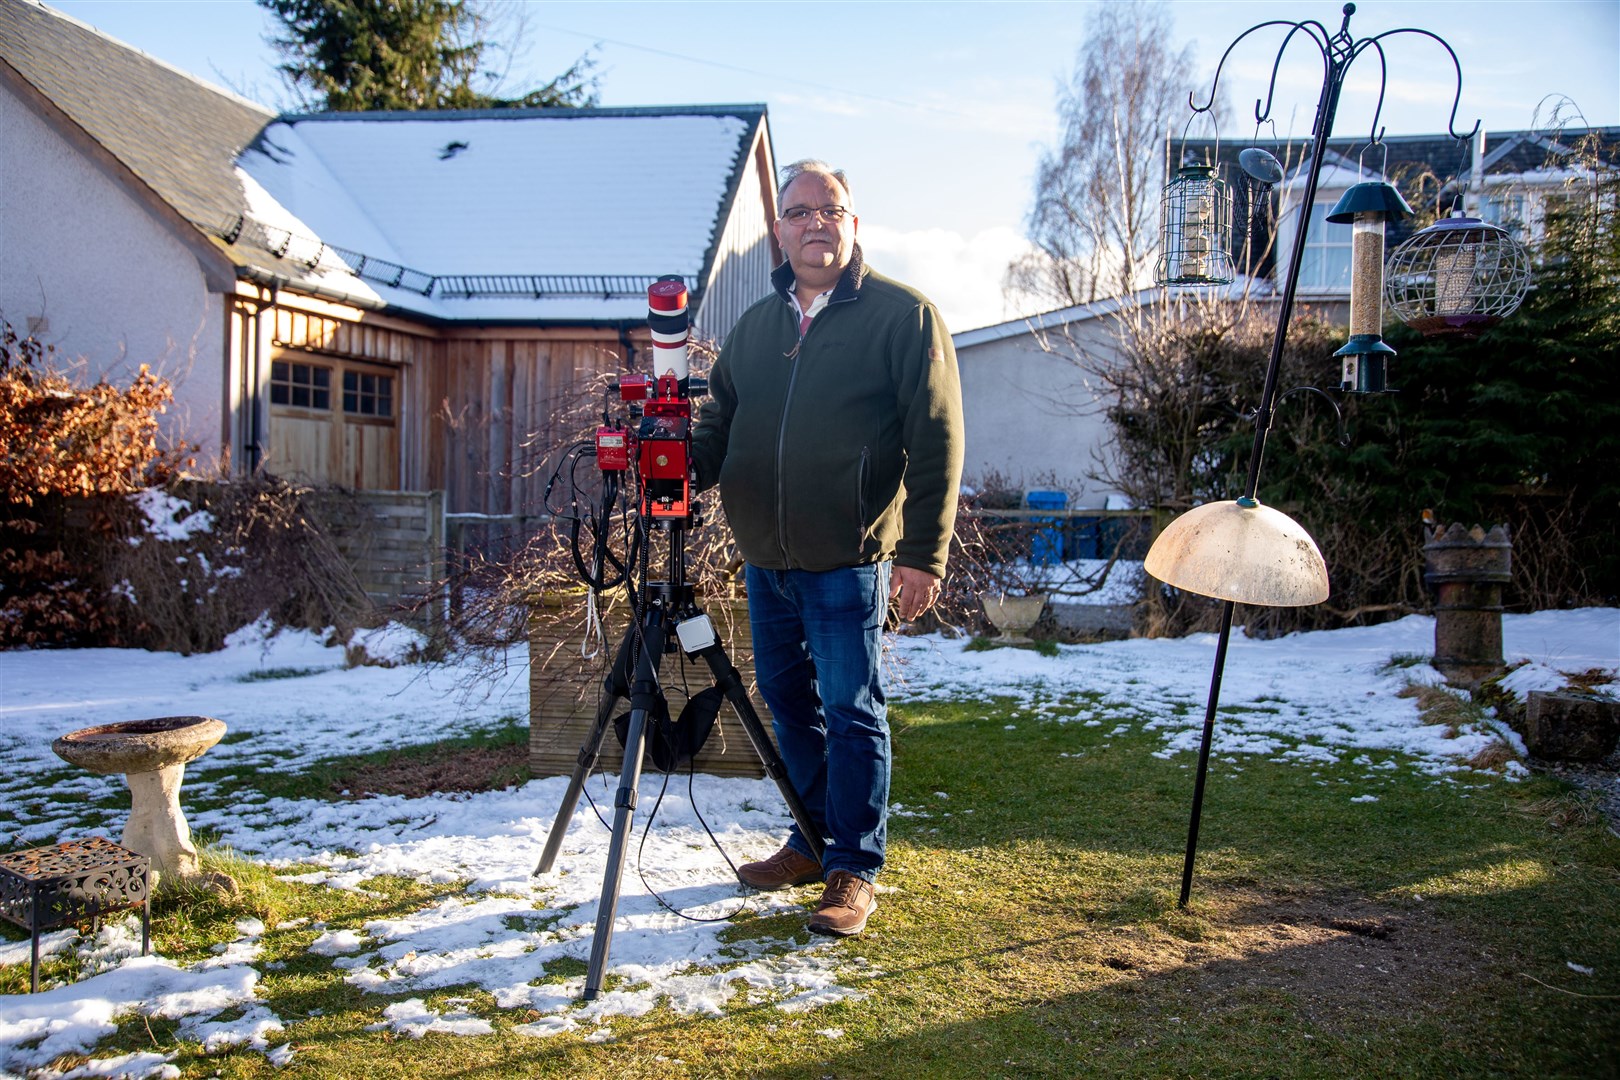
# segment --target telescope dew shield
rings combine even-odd
[[[649,324],[652,339],[653,377],[637,431],[638,463],[643,495],[642,513],[649,518],[685,520],[691,515],[690,468],[691,412],[687,342],[689,330],[688,292],[681,278],[673,276],[660,279],[648,288]]]
[[[663,278],[651,285],[648,290],[649,315],[648,320],[653,346],[653,375],[656,380],[671,375],[684,387],[689,373],[687,344],[689,335],[688,290],[680,278]]]

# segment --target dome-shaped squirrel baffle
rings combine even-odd
[[[1434,666],[1452,685],[1472,689],[1504,667],[1502,636],[1502,587],[1511,579],[1511,542],[1507,525],[1498,523],[1487,530],[1476,524],[1471,529],[1456,523],[1435,528],[1425,543],[1425,581],[1436,589]]]

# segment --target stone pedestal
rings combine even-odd
[[[1506,525],[1497,524],[1488,531],[1477,525],[1470,529],[1454,524],[1436,527],[1425,544],[1425,581],[1436,590],[1434,667],[1453,685],[1471,690],[1504,667],[1502,640],[1502,589],[1511,577],[1511,543]]]
[[[1029,642],[1028,633],[1038,621],[1046,605],[1048,597],[1044,594],[1017,596],[994,593],[981,594],[980,600],[988,621],[1001,633],[998,640],[1010,642]]]
[[[121,845],[150,859],[153,888],[160,882],[195,879],[199,876],[198,856],[179,799],[185,764],[199,757],[222,738],[227,726],[215,718],[186,716],[124,722],[83,729],[58,738],[51,747],[58,756],[75,765],[102,774],[124,774],[132,795],[131,811]]]
[[[1604,760],[1613,753],[1620,738],[1620,703],[1584,694],[1532,691],[1527,696],[1526,719],[1526,745],[1532,755],[1542,759],[1592,762]]]

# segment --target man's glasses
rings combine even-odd
[[[813,217],[818,217],[825,224],[840,224],[850,213],[846,207],[834,204],[815,208],[799,206],[786,209],[780,218],[790,224],[797,225],[808,224]]]

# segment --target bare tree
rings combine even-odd
[[[1162,147],[1173,126],[1185,121],[1194,74],[1194,48],[1171,51],[1172,20],[1165,3],[1109,2],[1093,8],[1071,78],[1058,89],[1057,111],[1063,129],[1060,144],[1042,154],[1035,185],[1035,204],[1027,222],[1029,238],[1038,250],[1008,267],[1007,286],[1067,306],[1127,294],[1147,284],[1157,245],[1158,194],[1163,178]]]

